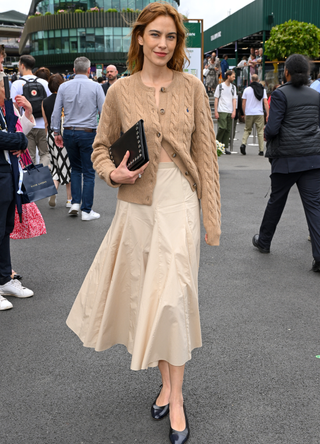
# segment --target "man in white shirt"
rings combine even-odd
[[[225,154],[231,154],[231,152],[227,149],[229,145],[229,140],[231,135],[232,125],[232,119],[234,119],[236,114],[237,94],[236,88],[233,82],[235,79],[235,72],[229,69],[226,73],[226,78],[225,82],[218,85],[215,91],[214,98],[215,96],[215,118],[218,119],[218,132],[216,137],[219,142],[225,145]]]
[[[264,149],[264,111],[263,106],[265,109],[267,122],[268,120],[269,112],[269,108],[266,91],[262,85],[257,81],[259,80],[258,75],[254,74],[252,77],[252,83],[244,91],[242,98],[242,107],[245,118],[245,128],[240,148],[241,154],[246,155],[246,146],[247,140],[252,130],[254,124],[256,124],[259,147],[259,155],[263,157]]]
[[[36,149],[38,146],[40,161],[44,166],[48,166],[50,164],[50,160],[46,137],[45,125],[43,117],[37,114],[35,115],[36,125],[30,132],[27,137],[28,139],[28,149],[33,162],[36,163]],[[46,96],[50,96],[51,93],[48,87],[48,83],[45,79],[38,78],[31,73],[35,65],[35,59],[30,55],[24,55],[20,57],[19,64],[20,79],[15,81],[12,85],[11,90],[11,97],[16,107],[19,108],[15,102],[15,97],[18,95],[24,95],[23,88],[26,84],[26,81],[34,80],[43,86]],[[35,87],[31,94],[35,97],[40,94]]]

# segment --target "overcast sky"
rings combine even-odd
[[[180,0],[181,5],[179,9],[180,12],[186,15],[191,19],[204,19],[204,29],[207,29],[227,17],[230,13],[233,13],[252,2],[252,0],[230,0],[226,1],[202,0]],[[0,12],[4,12],[10,9],[16,10],[27,15],[31,4],[31,0],[12,0],[8,2],[1,1]],[[4,4],[7,3],[6,9],[4,9]]]

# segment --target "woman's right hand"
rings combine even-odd
[[[147,163],[137,170],[133,171],[130,171],[127,166],[127,163],[130,156],[130,152],[128,151],[127,151],[122,161],[118,167],[110,173],[110,178],[114,183],[119,184],[134,184],[135,182],[139,177],[139,175],[142,175],[147,167],[149,163],[150,162]]]

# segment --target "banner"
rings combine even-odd
[[[194,75],[202,80],[202,46],[202,42],[201,23],[194,23],[186,21],[185,20],[184,24],[187,29],[187,44],[186,42],[187,50],[187,55],[190,60],[190,65],[184,68],[183,71],[190,74]]]
[[[96,75],[98,78],[102,76],[103,70],[103,65],[99,64],[96,64]]]

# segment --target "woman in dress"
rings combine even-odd
[[[170,412],[170,442],[184,444],[190,435],[183,402],[182,388],[185,364],[191,357],[192,349],[202,346],[198,300],[198,275],[200,244],[200,198],[206,235],[205,239],[208,245],[218,245],[220,234],[220,195],[216,143],[208,98],[203,84],[194,76],[182,72],[186,60],[185,45],[186,33],[181,15],[171,5],[154,2],[144,8],[133,27],[127,66],[132,75],[115,83],[108,91],[93,147],[93,165],[97,172],[110,186],[119,188],[117,206],[115,216],[81,288],[66,323],[80,338],[85,346],[94,348],[98,351],[105,350],[116,344],[124,344],[132,355],[131,369],[138,370],[158,366],[162,379],[162,388],[151,408],[152,418],[160,420]],[[150,162],[135,171],[128,171],[127,164],[130,153],[126,153],[121,164],[116,168],[109,156],[109,147],[141,118],[144,122]]]
[[[54,183],[58,191],[59,185],[66,185],[67,198],[66,207],[71,208],[71,170],[69,158],[65,147],[59,148],[55,143],[53,131],[51,128],[51,116],[53,111],[59,85],[65,82],[63,78],[60,74],[54,74],[49,78],[48,87],[52,94],[52,95],[43,100],[42,107],[42,113],[45,123],[45,127],[47,131],[47,140],[51,161],[51,172]],[[53,208],[56,206],[56,195],[49,197],[49,206]]]
[[[248,84],[248,60],[247,56],[243,56],[242,60],[238,63],[237,68],[243,69],[242,70],[242,85],[245,86]]]
[[[258,52],[257,63],[257,71],[259,79],[259,83],[260,82],[263,80],[262,75],[263,67],[262,69],[263,57],[263,48],[259,48]]]
[[[213,52],[209,63],[207,68],[209,71],[206,77],[206,85],[209,93],[210,92],[214,92],[219,82],[219,76],[221,72],[220,66],[220,62],[219,58],[216,57],[216,53],[214,52]]]

